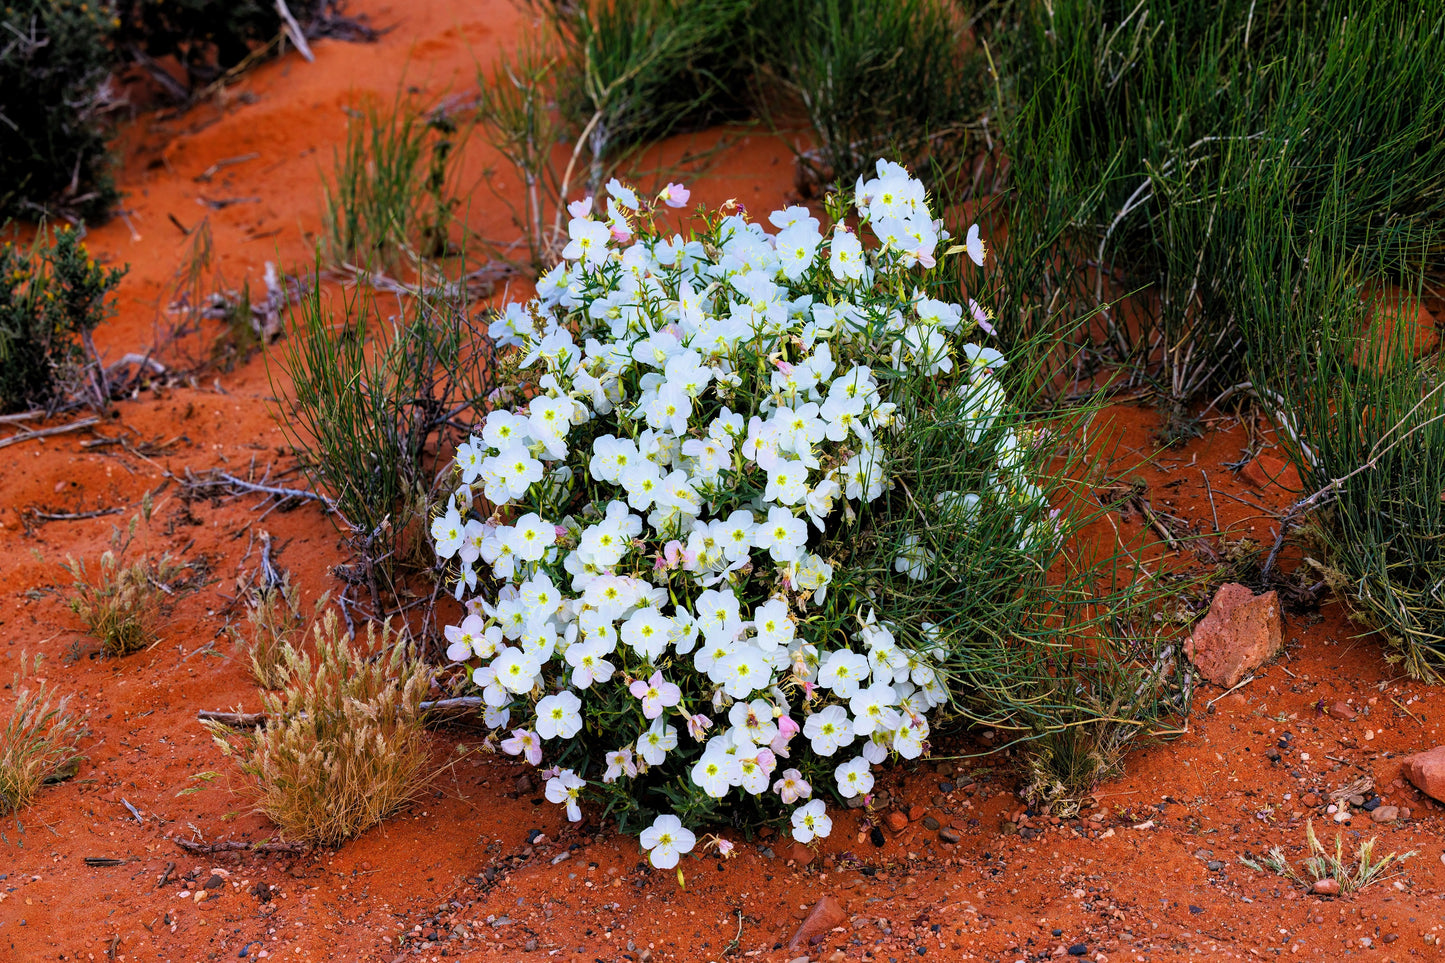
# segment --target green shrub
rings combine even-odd
[[[66,226],[51,232],[42,227],[28,251],[8,242],[0,250],[0,413],[51,403],[77,378],[76,370],[85,360],[84,347],[95,327],[114,311],[112,293],[125,270],[103,268],[88,256],[79,231]]]
[[[1300,473],[1307,493],[1286,523],[1307,521],[1320,573],[1362,621],[1379,630],[1390,650],[1387,659],[1400,662],[1412,677],[1438,682],[1445,678],[1445,398],[1445,376],[1438,354],[1418,356],[1413,308],[1424,280],[1419,270],[1433,243],[1433,234],[1404,227],[1382,231],[1371,243],[1381,257],[1363,260],[1349,235],[1353,227],[1338,214],[1349,205],[1357,178],[1353,171],[1340,165],[1320,211],[1312,218],[1291,221],[1287,212],[1259,201],[1253,208],[1252,247],[1263,255],[1246,273],[1241,292],[1247,310],[1249,363],[1259,403],[1272,415],[1285,448]],[[1400,314],[1386,310],[1377,284],[1363,279],[1407,275],[1413,270],[1416,282],[1406,287]]]
[[[100,118],[106,104],[104,88],[115,58],[109,39],[114,25],[104,4],[74,0],[12,0],[0,9],[0,221],[19,216],[34,219],[39,212],[60,211],[86,217],[103,217],[116,196],[108,169],[105,126]]]
[[[450,230],[458,198],[453,178],[458,127],[442,109],[425,113],[399,96],[387,111],[370,101],[349,117],[345,143],[335,157],[335,175],[326,188],[323,213],[326,261],[332,266],[364,271],[392,271],[408,263],[422,272],[424,261],[442,258],[453,252]]]
[[[370,288],[355,288],[345,294],[336,322],[316,283],[284,319],[285,341],[273,376],[282,406],[277,420],[301,459],[313,484],[335,508],[373,574],[387,587],[394,573],[432,569],[424,523],[441,459],[467,425],[460,418],[481,404],[491,388],[494,368],[488,338],[476,327],[465,292],[419,291],[397,296],[390,315]]]

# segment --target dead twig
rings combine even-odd
[[[266,725],[268,718],[265,713],[248,713],[205,710],[198,710],[198,720],[202,722],[213,722],[237,729],[255,729]]]
[[[136,820],[138,824],[144,824],[143,818],[137,808],[127,800],[123,798],[120,800],[127,809]]]
[[[248,843],[241,841],[220,841],[212,843],[205,843],[182,839],[175,839],[176,844],[188,852],[195,854],[211,854],[223,852],[236,852],[240,851],[267,854],[298,854],[306,852],[309,848],[305,843],[269,842]]]
[[[29,430],[0,440],[0,448],[6,447],[26,441],[48,437],[89,428],[99,423],[101,419],[97,417],[91,417],[65,425],[50,428]]]
[[[120,506],[86,512],[74,513],[57,513],[47,512],[36,509],[27,510],[26,514],[35,519],[46,521],[70,521],[83,520],[118,514],[124,511]]]

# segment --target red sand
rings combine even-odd
[[[0,463],[0,676],[11,677],[23,653],[45,653],[44,675],[90,716],[79,777],[43,792],[37,804],[0,823],[0,958],[7,960],[313,960],[719,960],[728,955],[783,961],[804,953],[780,949],[820,896],[835,895],[849,920],[807,952],[815,959],[1036,959],[1084,943],[1088,960],[1294,956],[1311,960],[1416,958],[1440,953],[1442,808],[1397,781],[1400,756],[1439,744],[1440,692],[1404,679],[1333,603],[1286,619],[1287,656],[1231,696],[1202,687],[1186,736],[1128,757],[1126,775],[1098,788],[1099,821],[1031,819],[1016,833],[1016,773],[1008,759],[985,756],[898,767],[879,784],[917,818],[875,848],[855,812],[841,813],[819,859],[800,867],[787,840],[756,841],[725,865],[710,857],[685,858],[686,889],[670,874],[644,869],[636,843],[605,828],[582,834],[536,793],[516,791],[523,766],[472,751],[478,736],[450,729],[433,737],[443,772],[429,798],[342,848],[297,858],[187,855],[174,838],[261,840],[272,831],[232,790],[228,766],[194,718],[198,708],[260,707],[254,688],[223,633],[236,576],[256,568],[260,527],[273,535],[276,561],[296,574],[308,598],[335,586],[327,568],[348,559],[335,529],[313,507],[273,513],[258,526],[248,498],[183,503],[161,472],[263,465],[282,457],[283,440],[270,418],[266,369],[260,358],[202,385],[141,393],[98,430],[9,447]],[[121,183],[135,236],[121,219],[91,233],[92,250],[131,269],[120,290],[120,315],[96,334],[108,358],[146,348],[189,240],[169,221],[211,220],[218,268],[228,284],[259,283],[264,260],[291,267],[308,264],[319,219],[320,178],[346,125],[342,109],[368,93],[390,99],[402,78],[435,94],[466,89],[475,71],[529,26],[511,3],[356,4],[392,31],[373,47],[321,41],[314,65],[293,56],[259,68],[215,103],[162,123],[142,114],[125,133]],[[95,558],[151,490],[159,503],[141,547],[207,561],[215,583],[182,599],[157,646],[123,659],[101,659],[66,607],[66,555]],[[1351,844],[1379,833],[1382,851],[1419,849],[1400,877],[1343,900],[1308,897],[1237,862],[1277,844],[1298,860],[1307,816],[1328,840],[1336,827],[1301,795],[1328,792],[1365,773],[1409,819],[1378,827],[1360,814],[1344,831]],[[1222,415],[1196,440],[1137,469],[1156,505],[1197,527],[1270,542],[1273,516],[1236,498],[1277,511],[1291,496],[1225,469],[1248,443],[1247,426]],[[787,147],[761,131],[733,132],[694,196],[714,204],[732,195],[765,210],[786,200],[792,169]],[[1116,473],[1153,455],[1154,412],[1122,404],[1109,414],[1124,436]],[[484,188],[473,195],[473,222],[499,235],[509,224]],[[115,506],[125,513],[91,520],[36,522],[26,511],[81,512]],[[1316,708],[1348,699],[1360,716],[1344,723]],[[191,896],[216,868],[225,884],[199,905]],[[261,156],[196,181],[215,162],[253,152]],[[714,131],[668,149],[708,149],[722,136]],[[922,819],[958,827],[959,843],[947,844]],[[260,198],[208,212],[198,198]],[[81,447],[95,436],[129,438],[131,446]],[[87,868],[85,857],[124,858],[122,866]],[[177,878],[157,887],[169,862]],[[468,169],[487,163],[478,147]]]

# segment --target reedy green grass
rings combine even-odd
[[[494,383],[495,366],[490,342],[476,320],[464,285],[398,290],[388,296],[364,287],[348,289],[334,306],[314,282],[284,318],[284,342],[277,357],[266,355],[279,407],[276,421],[301,459],[310,480],[355,543],[376,605],[383,589],[394,596],[398,580],[408,573],[431,572],[435,561],[426,537],[426,522],[439,479],[438,471],[456,440],[476,417]]]
[[[1190,579],[1145,566],[1153,547],[1145,538],[1099,545],[1086,532],[1118,505],[1099,503],[1091,483],[1111,456],[1108,444],[1089,457],[1081,440],[1108,430],[1099,393],[1061,410],[1049,396],[1048,351],[1039,346],[1018,353],[1005,369],[1015,412],[988,427],[971,419],[966,401],[921,383],[895,395],[910,400],[894,450],[904,455],[893,467],[895,490],[838,527],[825,541],[841,620],[835,632],[868,609],[901,627],[903,644],[926,648],[923,638],[911,636],[922,621],[937,624],[945,652],[938,665],[953,699],[935,727],[943,735],[960,726],[992,728],[1021,750],[1028,775],[1023,789],[1032,802],[1057,812],[1072,812],[1099,780],[1117,772],[1127,748],[1174,734],[1189,710],[1193,682],[1172,638],[1180,631],[1180,597],[1190,589]],[[1056,529],[1057,537],[1021,543],[1017,502],[989,484],[993,468],[967,456],[979,432],[1014,432],[1024,442],[1018,454],[1058,515],[1027,518],[1023,522]],[[918,582],[897,571],[894,564],[910,536],[919,537],[935,557],[932,577]],[[983,494],[972,511],[959,511],[949,492]]]
[[[968,43],[962,18],[952,5],[934,0],[782,0],[756,4],[752,18],[752,54],[761,107],[778,122],[794,111],[805,119],[817,144],[799,152],[798,161],[815,185],[851,187],[858,176],[871,171],[874,160],[882,155],[922,172],[930,159],[936,166],[951,167],[966,154],[965,133],[987,101],[983,93],[984,52]]]
[[[425,111],[399,93],[387,109],[370,100],[349,115],[345,141],[334,157],[334,174],[325,187],[323,210],[323,250],[328,267],[355,272],[394,272],[406,265],[421,273],[423,262],[436,262],[453,253],[452,229],[459,200],[455,176],[458,140],[466,136],[443,106]]]
[[[1445,18],[1427,8],[1386,3],[1308,5],[1288,0],[1197,5],[1174,0],[1128,3],[1064,0],[1050,4],[1019,4],[1006,8],[1018,29],[994,34],[1018,37],[999,54],[1004,82],[995,89],[1008,123],[1003,141],[1015,192],[1010,201],[1009,260],[1037,260],[1040,248],[1063,259],[1063,278],[1040,278],[1025,266],[1009,270],[1025,283],[1009,303],[1048,303],[1056,293],[1072,306],[1066,317],[1103,304],[1105,324],[1082,341],[1093,353],[1132,366],[1133,375],[1179,406],[1243,380],[1246,330],[1238,286],[1251,251],[1247,206],[1256,202],[1261,182],[1279,192],[1283,208],[1299,216],[1318,208],[1336,162],[1352,173],[1348,201],[1337,213],[1347,225],[1346,242],[1366,256],[1385,225],[1408,225],[1445,238],[1445,150],[1437,134],[1445,120],[1445,82],[1437,66],[1445,52]],[[1126,324],[1107,307],[1116,296],[1138,288],[1145,291],[1140,318]]]

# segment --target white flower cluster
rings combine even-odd
[[[834,567],[809,547],[842,504],[872,502],[889,490],[888,438],[900,415],[868,358],[897,372],[954,378],[982,433],[1007,403],[991,372],[1004,358],[959,338],[988,317],[918,291],[915,269],[932,267],[942,232],[927,210],[923,187],[901,167],[880,161],[877,176],[857,185],[857,214],[879,242],[871,253],[843,223],[826,232],[807,208],[791,207],[768,216],[776,234],[738,213],[713,219],[700,237],[660,236],[634,191],[610,182],[606,221],[592,217],[592,200],[573,205],[564,260],[540,280],[536,300],[508,306],[490,331],[499,346],[516,345],[536,394],[513,410],[495,410],[456,454],[461,485],[433,529],[438,555],[458,566],[457,597],[475,589],[482,564],[504,585],[494,597],[471,599],[465,620],[446,629],[451,659],[475,661],[489,726],[512,730],[500,746],[540,766],[545,745],[583,737],[608,745],[605,770],[553,769],[545,793],[576,821],[586,782],[625,783],[672,762],[705,797],[770,794],[791,810],[794,837],[805,842],[828,835],[832,823],[804,773],[832,772],[834,790],[845,799],[870,793],[873,767],[892,754],[915,759],[927,749],[929,711],[947,699],[933,666],[940,652],[910,649],[857,603],[850,636],[812,637],[809,619],[827,599]],[[641,838],[655,866],[671,867],[696,839],[674,815],[662,815]],[[915,540],[898,558],[899,571],[926,578],[932,556]],[[657,201],[679,207],[687,191],[671,184]],[[985,252],[974,227],[965,249],[981,265]],[[478,495],[495,509],[487,519],[473,509]],[[979,497],[956,492],[961,511]]]

